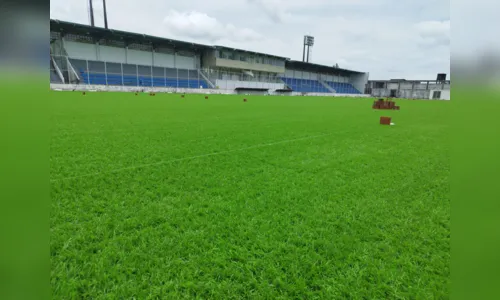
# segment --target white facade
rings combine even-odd
[[[430,90],[429,97],[429,99],[434,99],[434,92],[440,92],[440,100],[450,100],[451,96],[451,90]]]
[[[188,55],[162,53],[118,47],[107,46],[96,44],[78,42],[67,40],[63,40],[63,45],[67,52],[69,57],[76,59],[88,60],[141,65],[183,69],[197,69],[200,64],[200,59],[198,55],[186,56]]]
[[[434,81],[402,81],[398,82],[380,81],[372,81],[368,83],[368,88],[371,89],[371,95],[375,97],[392,97],[412,99],[428,99],[451,100],[451,85],[449,81],[445,82],[438,82]],[[440,92],[435,95],[434,92]]]
[[[335,82],[342,83],[348,83],[350,82],[350,78],[346,76],[341,76],[328,74],[324,74],[312,72],[296,70],[288,69],[286,69],[285,73],[285,77],[289,78],[293,78],[311,80],[319,80]]]
[[[284,89],[286,84],[282,83],[278,83],[258,82],[247,81],[229,80],[224,80],[226,79],[221,80],[217,79],[215,85],[219,87],[219,89],[232,90],[233,90],[237,88],[250,88],[269,89],[269,91],[274,91],[280,89]]]
[[[86,91],[93,92],[97,91],[104,92],[134,92],[141,91],[147,93],[151,92],[164,93],[177,93],[200,94],[221,94],[232,95],[238,93],[234,90],[212,89],[199,89],[177,88],[147,87],[112,86],[99,85],[71,84],[59,84],[51,83],[50,86],[51,90],[58,91]],[[370,95],[349,94],[336,94],[314,93],[307,93],[307,96],[334,97],[350,97],[355,98],[366,97],[370,97]],[[272,91],[270,91],[269,95],[282,96],[303,96],[303,93],[295,92],[287,93],[286,95]]]

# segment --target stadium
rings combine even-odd
[[[291,60],[287,58],[218,46],[201,45],[149,36],[141,34],[125,32],[54,20],[51,20],[51,84],[70,84],[97,89],[102,85],[114,90],[130,90],[130,87],[141,87],[153,91],[169,91],[193,93],[200,89],[204,92],[237,93],[297,95],[362,95],[368,80],[368,73],[354,71]]]
[[[304,35],[302,60],[218,45],[202,44],[118,30],[101,27],[50,19],[50,90],[51,128],[50,161],[51,210],[50,223],[51,292],[55,299],[444,299],[450,296],[450,164],[448,138],[450,107],[450,98],[451,83],[443,73],[435,79],[409,80],[402,79],[370,80],[368,70],[354,70],[312,63],[308,56],[315,39]]]

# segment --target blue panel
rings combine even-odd
[[[135,76],[125,75],[123,77],[123,86],[138,86],[149,87],[153,86],[158,87],[164,87],[197,88],[201,86],[204,88],[208,88],[208,83],[204,80],[192,79],[194,80],[172,78],[139,76],[139,79]],[[122,75],[108,75],[107,78],[105,73],[92,73],[88,74],[84,71],[80,71],[80,74],[85,84],[106,85],[106,78],[108,85],[122,85]]]

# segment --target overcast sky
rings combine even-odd
[[[315,42],[311,57],[312,62],[331,66],[338,62],[339,67],[370,72],[370,79],[404,78],[409,79],[435,79],[438,72],[450,73],[450,0],[222,0],[107,0],[108,22],[110,28],[213,45],[222,45],[278,55],[297,60],[302,60],[302,41],[305,34],[315,36]],[[89,24],[88,0],[51,0],[50,18],[85,24]],[[103,26],[102,1],[94,0],[96,25]]]

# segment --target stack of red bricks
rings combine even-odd
[[[400,107],[395,105],[395,102],[390,100],[384,101],[384,99],[379,99],[373,103],[373,109],[395,110],[399,110],[400,108]]]
[[[380,124],[383,125],[390,125],[391,123],[391,117],[387,117],[384,116],[380,117]]]

